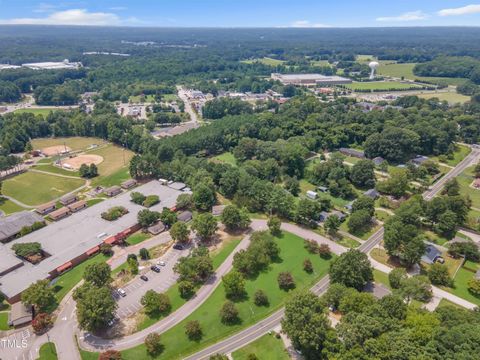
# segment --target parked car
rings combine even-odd
[[[161,271],[160,267],[156,266],[158,265],[152,265],[150,269],[155,272],[158,273]]]
[[[119,318],[116,317],[114,318],[108,322],[108,326],[112,326],[117,322],[119,321]]]
[[[125,297],[127,295],[124,289],[120,288],[117,290],[117,292],[120,296]]]
[[[174,244],[173,248],[177,250],[182,250],[184,249],[183,245],[179,244]]]
[[[163,261],[159,261],[158,263],[157,261],[157,265],[160,266],[164,266],[167,264]]]
[[[148,281],[148,277],[145,275],[141,275],[140,278],[141,279],[144,281]]]

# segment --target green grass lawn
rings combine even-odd
[[[469,186],[473,182],[475,178],[474,173],[474,166],[466,168],[457,178],[458,183],[459,181],[460,187],[460,191],[461,195],[469,197],[472,201],[472,206],[480,209],[480,189],[475,189]]]
[[[360,233],[351,234],[363,240],[367,240],[373,233],[379,229],[381,225],[379,224],[375,224],[377,225],[372,225],[365,231],[361,233]],[[350,232],[347,225],[348,221],[348,217],[340,226],[340,230],[350,233]]]
[[[384,222],[391,216],[388,212],[381,210],[377,209],[376,211],[375,209],[375,218],[380,221]]]
[[[218,155],[212,158],[212,161],[216,162],[225,163],[229,164],[233,166],[237,166],[237,162],[232,152],[225,152],[225,153]]]
[[[426,81],[434,83],[440,81],[446,83],[450,85],[457,85],[461,84],[467,80],[463,78],[433,77],[427,77],[417,76],[413,73],[413,69],[416,63],[385,63],[381,62],[378,68],[378,74],[381,75],[394,77],[399,78],[404,77],[405,79],[414,80]]]
[[[284,233],[282,237],[277,239],[280,250],[281,261],[271,265],[267,271],[260,274],[257,278],[246,281],[246,290],[248,295],[246,299],[236,304],[241,322],[235,325],[225,325],[220,320],[218,312],[225,300],[225,293],[222,284],[217,288],[207,300],[186,319],[162,334],[162,343],[165,347],[164,352],[157,358],[172,359],[177,359],[228,336],[264,318],[282,306],[290,294],[278,288],[277,279],[278,273],[282,271],[290,271],[295,279],[297,288],[308,288],[328,272],[329,262],[307,252],[304,248],[304,239],[289,233]],[[200,342],[189,341],[185,334],[185,324],[191,320],[199,320],[204,334]],[[144,344],[122,352],[123,360],[138,359],[148,359]],[[253,293],[258,289],[262,289],[267,293],[270,303],[269,307],[258,307],[253,304]],[[303,261],[307,257],[313,262],[314,271],[311,275],[303,271]]]
[[[99,254],[92,257],[81,263],[67,272],[59,276],[53,286],[55,293],[55,297],[59,303],[67,293],[77,284],[82,280],[85,269],[89,264],[105,262],[109,258],[101,254]]]
[[[151,236],[151,235],[147,233],[139,232],[136,233],[131,235],[126,238],[128,239],[125,240],[128,245],[135,245],[140,243],[152,237]]]
[[[373,272],[374,277],[374,281],[383,285],[391,289],[390,282],[389,284],[388,274],[383,272],[376,269],[374,269]]]
[[[96,199],[91,199],[87,200],[87,204],[89,207],[99,203],[105,200],[106,199],[98,198],[94,198]]]
[[[471,209],[470,208],[465,226],[474,230],[479,230],[479,227],[480,211],[479,211]]]
[[[142,95],[138,95],[134,96],[130,96],[129,98],[129,102],[135,103],[139,103],[141,100]],[[155,102],[155,96],[151,94],[144,96],[144,102]]]
[[[337,243],[343,246],[350,248],[358,248],[360,245],[360,243],[356,240],[346,236],[342,235],[339,235],[342,237],[338,240],[336,240]]]
[[[92,180],[92,186],[100,186],[109,187],[115,185],[119,185],[123,182],[127,180],[131,179],[128,166],[123,168],[107,176],[100,176],[93,179]]]
[[[269,334],[263,336],[255,341],[240,349],[232,353],[233,360],[248,360],[248,354],[255,354],[258,359],[265,360],[289,360],[290,358],[284,346],[282,339],[278,339],[273,335],[267,335]]]
[[[450,292],[454,294],[479,306],[480,306],[480,298],[473,296],[468,290],[468,281],[474,277],[475,273],[471,271],[470,266],[467,268],[463,265],[458,271],[454,279],[454,288],[444,288],[445,290]],[[476,264],[476,265],[478,269],[478,264]]]
[[[442,298],[439,303],[437,307],[437,309],[443,307],[448,306],[452,306],[459,309],[464,309],[463,307],[444,298]]]
[[[178,101],[179,99],[178,95],[176,94],[164,94],[160,97],[162,97],[162,101],[169,102]]]
[[[102,156],[103,160],[98,166],[99,177],[103,177],[112,175],[121,170],[126,169],[128,170],[128,165],[131,159],[135,154],[131,151],[115,145],[110,145],[89,151],[88,150],[88,154],[92,154]]]
[[[0,331],[5,330],[9,330],[10,328],[8,324],[8,312],[4,311],[6,312],[0,312]]]
[[[471,98],[472,97],[457,93],[453,91],[448,91],[450,92],[429,92],[416,95],[420,98],[429,99],[433,98],[437,98],[441,101],[446,101],[450,104],[454,104],[458,103],[462,104],[468,101],[470,101]]]
[[[12,197],[28,205],[39,205],[55,199],[80,187],[86,183],[83,179],[71,179],[39,173],[31,172],[26,172],[6,180],[3,183],[2,190],[4,194]]]
[[[58,111],[58,109],[52,108],[25,108],[21,109],[18,109],[14,111],[15,114],[30,113],[34,114],[35,115],[41,115],[44,117],[45,117],[52,111]]]
[[[5,198],[0,196],[0,210],[6,214],[10,214],[24,210],[24,208]]]
[[[55,344],[51,342],[49,342],[42,345],[39,350],[39,356],[38,360],[54,360],[58,359]]]
[[[465,157],[469,155],[471,151],[471,148],[467,146],[458,144],[453,154],[453,158],[451,159],[447,159],[446,164],[454,167],[455,166],[462,161]],[[435,157],[431,159],[433,159],[437,161],[439,161],[438,157]]]
[[[318,192],[317,193],[319,199],[330,199],[331,203],[336,207],[342,209],[345,205],[351,201],[352,200],[347,200],[340,198],[334,197],[328,193]],[[315,191],[317,187],[306,180],[304,179],[303,179],[299,181],[300,185],[301,194],[305,196],[306,192],[310,190]]]
[[[248,64],[252,64],[256,62],[263,63],[261,64],[272,66],[276,66],[281,65],[286,61],[266,57],[258,59],[253,59],[241,61],[243,63]]]
[[[392,90],[404,90],[414,88],[422,88],[418,85],[412,84],[393,81],[386,82],[384,81],[373,81],[371,82],[353,82],[355,83],[345,85],[348,89],[355,90],[383,90],[387,91]]]
[[[61,168],[52,164],[38,164],[34,166],[34,169],[51,173],[69,176],[73,176],[78,177],[80,176],[78,171],[72,171]]]
[[[432,242],[439,245],[443,245],[449,240],[444,237],[432,231],[428,230],[427,229],[424,233],[430,242]]]

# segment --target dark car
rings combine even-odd
[[[148,281],[148,277],[144,275],[141,275],[140,278],[141,279],[144,281]]]
[[[150,269],[155,272],[158,273],[160,273],[161,270],[160,267],[159,267],[155,265],[152,265]]]
[[[174,244],[173,248],[177,250],[182,250],[184,249],[183,245],[179,244]]]

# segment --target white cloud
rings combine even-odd
[[[464,15],[469,14],[480,13],[480,4],[472,4],[463,7],[455,8],[445,9],[438,11],[438,15],[443,16],[447,16]]]
[[[402,14],[398,16],[386,17],[380,17],[376,18],[376,21],[383,22],[403,22],[414,21],[423,20],[429,17],[428,16],[428,15],[419,10],[417,11],[407,12]]]
[[[116,14],[103,12],[89,12],[85,9],[69,9],[71,10],[60,11],[52,13],[45,17],[41,18],[22,18],[0,19],[0,24],[18,24],[41,25],[83,25],[98,26],[117,25],[121,25],[122,21]]]
[[[56,7],[57,9],[57,5],[55,5],[47,3],[41,3],[37,5],[37,6],[33,11],[33,12],[40,13],[44,13],[53,11]]]
[[[328,25],[320,23],[311,23],[310,21],[306,20],[298,20],[291,23],[289,27],[300,28],[321,28],[330,27],[330,25]]]

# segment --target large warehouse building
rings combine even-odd
[[[67,59],[63,60],[65,61],[59,62],[48,62],[32,63],[28,63],[22,64],[22,67],[31,68],[29,69],[38,70],[47,70],[70,69],[77,69],[82,67],[82,63],[80,62],[71,62]]]
[[[105,243],[113,244],[122,240],[133,232],[139,230],[137,222],[137,213],[145,207],[131,202],[130,192],[125,192],[115,197],[106,200],[22,237],[0,245],[0,292],[4,294],[11,304],[19,300],[21,293],[33,283],[43,279],[52,279],[75,266],[98,252],[100,244]],[[162,200],[157,205],[150,207],[151,211],[161,211],[164,207],[175,208],[177,197],[184,192],[162,184],[158,181],[152,181],[133,189],[146,195],[157,195]],[[36,242],[40,243],[45,256],[43,260],[35,265],[23,259],[17,257],[11,248],[13,244]],[[115,206],[124,206],[129,212],[115,221],[108,221],[101,218],[101,213],[106,211]]]
[[[334,75],[330,76],[327,76],[319,74],[289,74],[271,73],[271,79],[280,81],[284,85],[311,86],[317,86],[321,87],[348,84],[352,83],[351,79],[346,78]]]

